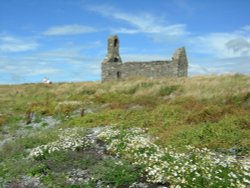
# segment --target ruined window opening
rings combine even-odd
[[[121,72],[119,70],[117,73],[117,79],[121,78]]]
[[[118,39],[115,39],[114,42],[114,47],[117,47]]]
[[[114,62],[118,62],[118,58],[114,58]]]

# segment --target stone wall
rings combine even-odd
[[[131,77],[148,77],[152,78],[169,77],[177,77],[178,75],[178,62],[166,61],[152,61],[150,62],[128,62],[121,64],[112,63],[108,64],[103,64],[102,67],[102,79],[103,81],[119,79],[125,79]]]
[[[169,77],[183,77],[187,76],[188,63],[185,50],[184,48],[177,49],[173,56],[171,62],[170,60],[162,61],[138,62],[130,62],[122,63],[119,53],[119,41],[117,36],[110,36],[108,40],[108,53],[104,60],[102,64],[102,81],[124,79],[132,77],[148,77],[152,78]]]

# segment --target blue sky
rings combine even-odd
[[[100,71],[101,63],[107,52],[107,37],[112,34],[118,34],[120,41],[120,52],[123,62],[130,61],[156,60],[171,59],[172,55],[176,48],[185,46],[189,60],[189,75],[217,74],[236,73],[250,74],[250,0],[244,0],[157,0],[58,0],[0,0],[0,84],[14,84],[34,82],[40,82],[45,76],[55,82],[96,81],[100,80]]]

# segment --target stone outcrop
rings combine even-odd
[[[125,79],[131,77],[148,77],[152,78],[169,77],[186,77],[188,73],[187,68],[188,70],[188,62],[186,54],[184,47],[177,49],[172,58],[172,60],[157,61],[143,62],[127,62],[123,63],[119,53],[119,41],[118,36],[114,35],[108,38],[108,51],[107,55],[102,63],[102,81]]]

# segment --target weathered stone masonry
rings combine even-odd
[[[172,60],[161,61],[139,62],[130,62],[122,63],[122,60],[119,54],[119,38],[115,35],[108,38],[108,53],[103,62],[102,63],[102,81],[114,80],[127,78],[132,77],[148,77],[152,78],[169,77],[187,77],[188,61],[186,55],[185,49],[184,47],[177,49],[172,58]]]

